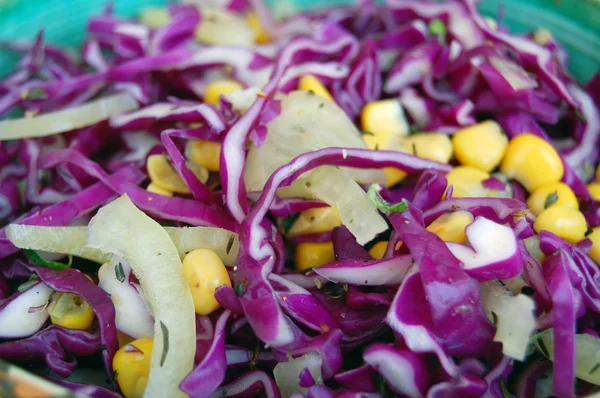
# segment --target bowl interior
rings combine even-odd
[[[515,32],[531,31],[541,27],[548,29],[567,48],[569,55],[569,65],[572,72],[579,81],[585,82],[593,75],[600,65],[600,0],[481,0],[480,8],[484,14],[500,18]],[[0,0],[0,41],[32,39],[39,29],[44,29],[45,37],[52,43],[77,48],[84,38],[86,21],[91,16],[101,12],[110,0],[87,0],[83,1],[55,0]],[[310,8],[352,3],[346,0],[267,0],[278,13],[287,13]],[[112,0],[116,14],[125,17],[134,17],[144,6],[158,6],[166,4],[169,0]],[[16,61],[16,55],[0,50],[0,75],[4,75],[12,70]]]

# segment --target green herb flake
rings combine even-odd
[[[20,292],[24,292],[26,291],[38,283],[39,281],[38,277],[36,275],[32,275],[27,282],[24,283],[18,286],[17,291]]]
[[[120,262],[118,262],[115,266],[114,271],[115,269],[115,275],[117,280],[121,283],[123,283],[124,282],[126,277],[124,272],[122,263]]]
[[[394,213],[402,212],[408,210],[408,205],[405,199],[400,202],[395,204],[391,204],[386,201],[380,194],[381,186],[377,184],[374,184],[369,187],[367,194],[369,199],[373,205],[387,215]]]
[[[558,201],[558,194],[556,191],[547,195],[544,205],[544,209],[546,209]]]
[[[585,238],[586,237],[590,235],[594,232],[592,228],[588,228],[584,234]]]
[[[493,322],[494,325],[498,325],[498,317],[496,313],[492,311],[491,313]]]
[[[71,266],[72,262],[72,256],[69,256],[69,260],[67,264],[59,262],[47,261],[40,256],[36,251],[28,249],[23,250],[27,256],[34,265],[49,268],[56,270],[62,270]]]
[[[500,384],[500,386],[503,398],[512,398],[513,396],[513,395],[508,389],[505,381],[501,381]]]
[[[21,96],[25,98],[23,99],[34,100],[44,100],[49,98],[48,93],[42,88],[32,88],[32,89],[25,91]]]
[[[232,248],[235,238],[233,235],[231,235],[228,241],[226,248],[226,254],[230,254],[230,252]]]
[[[282,222],[281,223],[284,233],[288,233],[292,226],[299,217],[300,217],[300,213],[296,213],[283,218]]]
[[[588,373],[590,375],[597,371],[600,367],[600,363],[596,363],[590,370]]]
[[[163,344],[163,350],[161,356],[160,362],[160,366],[162,367],[166,359],[167,354],[169,349],[169,333],[167,328],[165,324],[161,321],[160,320],[161,332],[162,330]]]
[[[441,43],[445,42],[446,36],[447,31],[444,22],[439,19],[433,19],[429,24],[428,28],[430,33],[438,37],[438,39]]]

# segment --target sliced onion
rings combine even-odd
[[[575,364],[575,377],[596,385],[600,385],[600,339],[588,334],[575,334],[576,357]],[[550,332],[544,334],[542,341],[549,354],[549,359],[554,361],[553,334],[549,328]]]
[[[304,369],[308,369],[317,384],[322,384],[322,375],[321,370],[322,362],[322,358],[320,354],[316,352],[311,352],[298,358],[285,362],[278,363],[274,368],[273,372],[276,383],[283,397],[289,397],[296,393],[305,394],[309,389],[299,386],[300,374]]]
[[[43,137],[70,131],[95,124],[112,117],[118,115],[132,111],[139,107],[138,103],[128,93],[120,93],[89,102],[80,106],[74,107],[52,112],[29,118],[24,118],[2,121],[0,123],[0,140],[4,141],[14,139]]]
[[[10,302],[0,309],[0,338],[20,338],[30,336],[42,328],[49,316],[47,306],[48,302],[53,290],[43,283],[38,283],[27,290],[21,293]],[[31,308],[37,309],[30,312]]]
[[[29,225],[11,224],[6,229],[8,239],[18,248],[66,254],[88,259],[100,263],[105,263],[110,259],[110,255],[86,245],[86,239],[87,227],[53,227]],[[164,227],[176,246],[181,259],[190,251],[201,248],[213,250],[226,265],[234,266],[239,250],[239,243],[237,234],[220,228],[208,227]]]
[[[510,357],[521,361],[525,359],[527,348],[529,342],[530,336],[536,327],[536,321],[534,312],[535,304],[531,298],[523,294],[519,294],[515,296],[504,286],[498,281],[489,281],[481,284],[481,293],[482,303],[489,320],[496,323],[497,330],[493,340],[502,343],[502,348],[503,354]]]
[[[111,260],[102,265],[98,271],[98,286],[109,294],[116,310],[115,325],[119,331],[135,339],[144,338],[152,338],[154,333],[154,321],[149,311],[148,305],[143,296],[135,287],[140,287],[129,282],[129,277],[132,270],[128,263],[116,256],[112,256]]]
[[[136,208],[126,194],[100,209],[90,222],[87,237],[87,244],[91,247],[125,258],[131,266],[141,285],[155,318],[154,345],[148,382],[144,395],[150,397],[183,397],[187,396],[178,388],[180,383],[193,367],[196,344],[194,304],[189,286],[183,275],[182,265],[177,249],[161,225]]]

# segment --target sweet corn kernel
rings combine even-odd
[[[442,215],[432,222],[426,229],[429,231],[434,233],[444,241],[449,242],[465,243],[467,240],[465,232],[466,227],[473,222],[473,216],[470,212],[464,211],[456,211],[458,212],[447,213]]]
[[[542,186],[554,182],[560,181],[564,173],[564,167],[561,159],[553,146],[541,138],[532,134],[521,134],[512,139],[509,143],[501,164],[501,172],[508,177],[516,180],[522,184],[528,192],[532,192]]]
[[[212,172],[220,172],[220,163],[221,143],[203,140],[189,140],[187,146],[187,154],[189,159],[193,162],[203,167]]]
[[[388,245],[388,241],[379,241],[381,242],[377,242],[369,251],[369,254],[375,259],[382,259],[385,254]]]
[[[260,44],[264,44],[271,41],[270,37],[262,25],[257,15],[251,12],[247,14],[247,21],[248,25],[255,33],[255,37],[256,43]]]
[[[361,120],[362,128],[365,133],[362,138],[370,149],[396,149],[401,146],[401,137],[407,136],[409,132],[409,127],[406,121],[403,110],[399,101],[395,99],[373,101],[364,106],[361,113]]]
[[[489,174],[471,166],[456,166],[446,176],[449,185],[452,185],[452,197],[456,198],[471,197],[487,197],[489,193],[489,190],[483,187],[482,182],[490,177]]]
[[[235,80],[224,79],[222,80],[216,80],[209,83],[206,87],[204,95],[204,101],[215,106],[216,107],[220,107],[220,96],[223,95],[224,96],[229,94],[234,91],[243,89],[243,86]]]
[[[402,170],[390,167],[386,167],[382,169],[382,170],[386,179],[386,185],[387,187],[391,187],[399,183],[404,180],[404,179],[407,175],[407,173]]]
[[[600,183],[591,183],[587,185],[588,190],[593,199],[598,200],[600,200]]]
[[[298,90],[307,91],[311,91],[315,94],[334,102],[334,99],[330,93],[324,85],[315,77],[311,75],[306,75],[299,79]]]
[[[542,28],[538,28],[534,33],[533,40],[538,44],[544,46],[551,42],[553,39],[551,32],[546,29]]]
[[[563,183],[558,182],[544,185],[532,192],[527,201],[528,207],[537,215],[546,209],[552,206],[563,206],[578,210],[579,208],[579,204],[575,195],[569,186]]]
[[[439,133],[422,133],[418,134],[414,134],[407,137],[403,140],[402,144],[408,152],[425,159],[433,160],[443,163],[448,163],[452,157],[453,153],[453,148],[451,140],[447,135]]]
[[[147,187],[146,190],[149,192],[171,197],[173,196],[173,192],[167,190],[160,187],[154,183],[150,183]]]
[[[177,173],[165,155],[156,154],[148,157],[147,164],[147,170],[152,183],[161,188],[168,191],[183,194],[189,194],[190,191],[186,184]],[[207,181],[209,175],[208,170],[197,164],[191,163],[185,164],[196,176],[203,183]]]
[[[290,228],[287,234],[288,237],[292,237],[302,235],[321,233],[329,231],[338,226],[342,225],[342,223],[338,210],[332,207],[324,207],[322,208],[315,208],[302,212]]]
[[[599,266],[600,264],[600,227],[596,227],[592,229],[592,233],[586,237],[592,242],[592,246],[588,254]]]
[[[296,246],[295,253],[295,266],[298,271],[304,271],[308,269],[317,267],[326,264],[335,260],[335,255],[333,245],[331,241],[327,242],[315,242],[301,243]]]
[[[81,296],[69,293],[55,293],[49,305],[48,310],[52,323],[70,329],[86,330],[91,327],[95,317],[94,312],[89,304]]]
[[[542,230],[548,231],[572,243],[576,243],[584,239],[587,229],[587,225],[585,217],[580,211],[566,207],[559,207],[553,206],[541,212],[538,216],[534,223],[534,230],[538,233]]]
[[[501,127],[495,121],[489,120],[460,130],[452,137],[452,142],[456,158],[461,164],[471,166],[479,169],[488,173],[497,168],[503,157],[508,144],[508,140],[502,131]]]
[[[183,260],[183,268],[184,276],[190,287],[194,302],[196,313],[200,315],[208,315],[219,308],[220,306],[214,295],[217,288],[223,285],[232,286],[229,275],[222,261],[216,253],[208,249],[197,249],[188,253]]]
[[[149,375],[153,346],[153,340],[149,338],[143,338],[134,341],[120,348],[116,353],[113,359],[113,368],[116,376],[115,377],[123,395],[126,398],[142,398],[145,390]]]

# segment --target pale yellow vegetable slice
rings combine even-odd
[[[87,226],[50,227],[46,226],[11,224],[6,229],[8,239],[18,248],[55,253],[59,253],[76,256],[100,263],[104,263],[110,259],[110,255],[86,245]],[[182,259],[189,251],[201,248],[211,250],[218,254],[224,264],[234,266],[239,250],[239,241],[236,233],[221,228],[207,227],[164,227],[175,245]]]
[[[115,116],[138,109],[139,106],[136,100],[126,93],[120,93],[95,100],[82,105],[53,112],[51,112],[28,118],[13,119],[0,122],[0,140],[4,141],[23,138],[32,138],[43,137],[70,131],[92,125]]]
[[[596,385],[600,385],[600,339],[588,334],[575,334],[575,377]],[[547,351],[550,360],[554,361],[553,334],[553,329],[548,329],[547,333],[544,334],[541,339]]]
[[[268,124],[267,138],[260,148],[252,146],[248,152],[244,178],[247,190],[251,192],[260,192],[271,174],[279,167],[286,164],[299,155],[321,149],[334,147],[351,148],[367,148],[352,120],[333,102],[309,92],[295,91],[283,98],[280,115]],[[387,228],[386,223],[368,200],[365,191],[356,183],[385,183],[385,177],[382,170],[327,167],[322,166],[304,174],[289,186],[277,190],[280,197],[299,197],[320,199],[338,210],[344,224],[355,236],[362,245]]]
[[[126,194],[100,209],[90,222],[87,235],[88,246],[123,257],[128,261],[140,282],[143,292],[149,303],[155,318],[154,345],[148,382],[144,397],[183,397],[187,396],[179,388],[179,383],[192,371],[196,345],[195,314],[191,291],[183,275],[182,264],[177,249],[162,226],[134,206]]]

